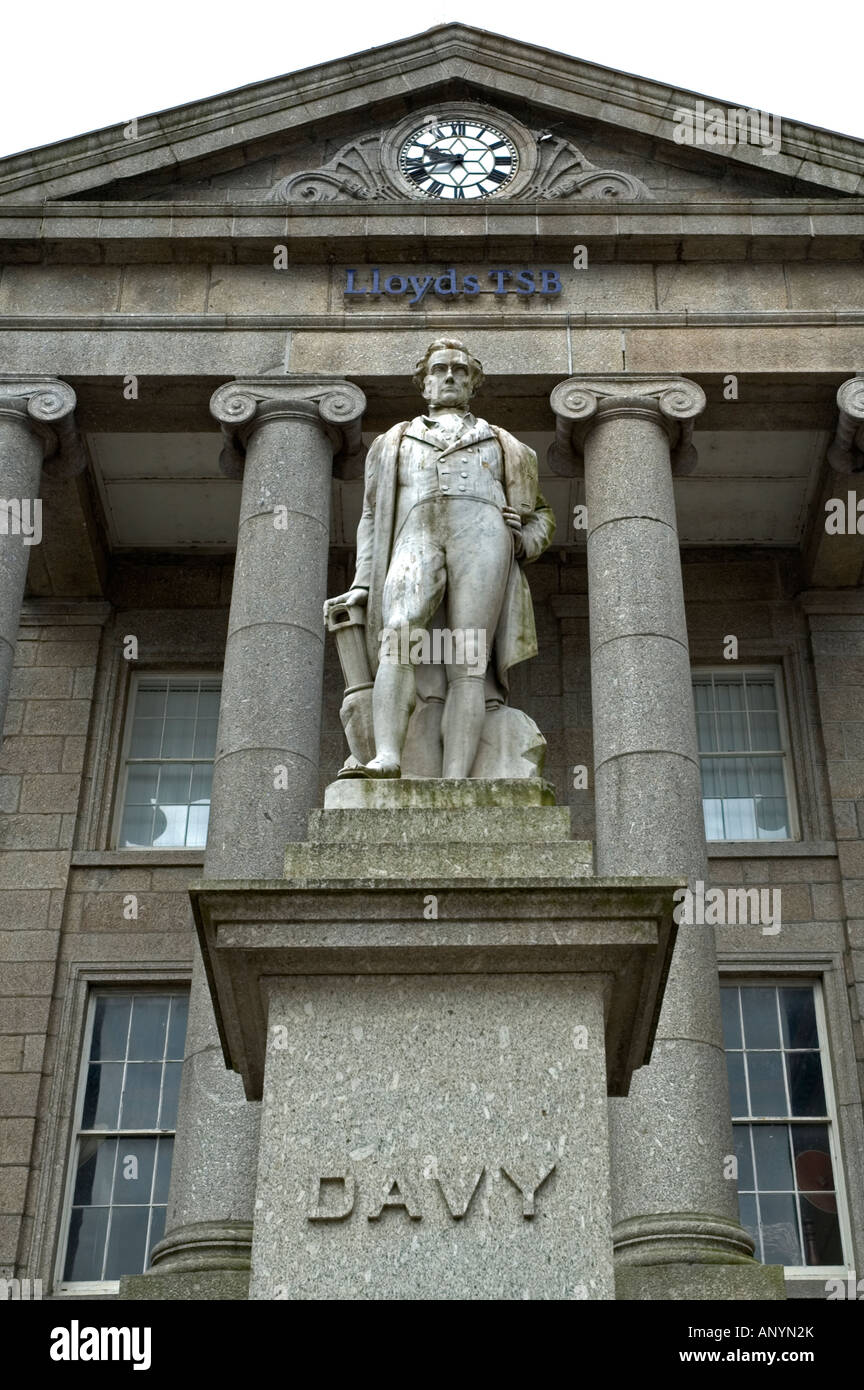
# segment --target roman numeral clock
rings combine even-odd
[[[435,200],[446,205],[493,198],[518,196],[528,183],[537,160],[537,139],[517,120],[491,106],[468,101],[416,111],[383,134],[381,148],[382,165],[391,182],[404,198]]]
[[[410,132],[399,149],[399,170],[425,197],[453,201],[486,198],[511,184],[519,168],[519,156],[513,140],[503,131],[478,117],[470,118],[464,115],[441,121],[430,120]]]

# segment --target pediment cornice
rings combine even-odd
[[[324,122],[392,106],[462,81],[480,98],[493,104],[500,91],[538,111],[590,122],[674,144],[675,111],[701,100],[718,106],[717,99],[603,67],[516,40],[460,24],[449,24],[378,48],[141,118],[131,140],[122,124],[0,159],[0,202],[94,196],[108,184],[172,169],[182,178],[183,167],[223,153],[238,152],[281,135],[298,134]],[[722,158],[736,167],[776,174],[795,180],[799,189],[837,195],[864,194],[864,141],[784,119],[782,149],[774,156],[753,144],[722,150]]]

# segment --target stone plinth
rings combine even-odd
[[[324,810],[311,814],[308,841],[287,847],[285,880],[196,884],[192,899],[226,1056],[243,1077],[248,1098],[263,1098],[250,1297],[265,1299],[614,1298],[606,1094],[626,1094],[633,1070],[647,1061],[673,944],[672,896],[677,880],[599,880],[591,875],[590,845],[569,839],[569,814],[539,781],[443,782],[347,782],[329,789]]]

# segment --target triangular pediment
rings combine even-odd
[[[392,136],[415,120],[468,102],[509,122],[528,139],[521,179],[495,197],[570,199],[605,197],[678,201],[864,195],[864,141],[765,116],[759,129],[750,121],[750,140],[717,144],[710,112],[737,112],[733,105],[459,24],[449,24],[371,50],[140,119],[133,127],[116,126],[0,160],[0,204],[49,200],[196,202],[231,202],[396,199],[412,196],[393,171]],[[694,112],[695,138],[685,139],[686,111]]]

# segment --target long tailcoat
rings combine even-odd
[[[521,565],[536,558],[548,547],[555,529],[554,514],[538,490],[538,466],[535,452],[500,427],[489,426],[489,431],[497,437],[503,454],[504,487],[508,503],[522,518],[524,555],[512,558],[502,610],[495,635],[492,659],[500,685],[506,690],[508,668],[537,654],[537,641],[530,590]],[[366,458],[364,505],[357,535],[357,567],[352,587],[368,588],[366,643],[372,676],[377,671],[383,592],[393,547],[399,452],[402,437],[411,422],[401,422],[375,440]]]

